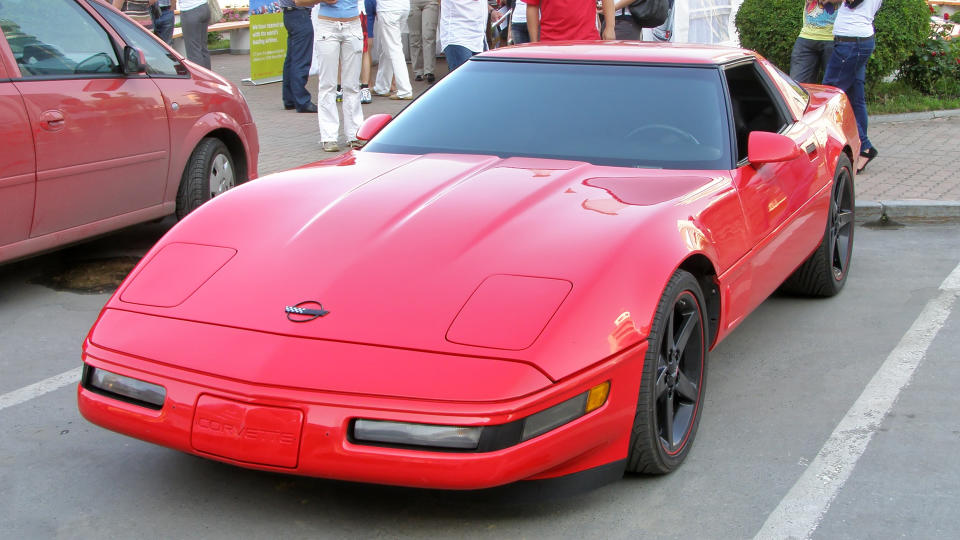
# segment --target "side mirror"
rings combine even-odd
[[[791,160],[800,156],[802,151],[792,139],[781,134],[759,131],[754,131],[749,133],[748,146],[748,159],[751,164],[758,165],[766,163],[781,162]]]
[[[145,56],[142,50],[129,46],[125,46],[123,53],[123,70],[125,74],[145,74],[147,66]]]
[[[357,138],[362,141],[368,141],[380,131],[392,120],[392,116],[389,114],[376,114],[367,118],[357,132]]]

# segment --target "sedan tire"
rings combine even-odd
[[[185,169],[178,191],[176,203],[176,218],[181,219],[210,199],[234,187],[239,183],[236,174],[233,157],[224,143],[218,138],[208,137],[201,140],[192,153]]]

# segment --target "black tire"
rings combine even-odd
[[[233,158],[229,150],[221,140],[213,137],[208,137],[201,140],[191,154],[184,171],[178,191],[176,202],[176,217],[181,219],[213,197],[239,184]]]
[[[666,474],[680,466],[690,451],[698,427],[706,379],[708,335],[705,301],[699,284],[694,275],[679,269],[670,279],[658,304],[648,342],[648,350],[645,357],[637,406],[631,437],[626,470],[630,472],[649,474]]]
[[[845,154],[841,154],[834,176],[830,205],[824,236],[819,247],[781,286],[782,291],[792,294],[820,297],[829,297],[838,294],[845,284],[849,272],[853,248],[855,217],[854,187],[851,162]]]

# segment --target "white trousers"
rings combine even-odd
[[[345,22],[332,21],[319,19],[315,27],[316,51],[319,65],[317,104],[321,142],[338,141],[340,128],[338,111],[336,104],[336,90],[339,66],[343,98],[344,133],[348,142],[357,138],[356,134],[364,120],[360,102],[359,85],[363,44],[362,28],[359,19]]]
[[[401,28],[403,23],[407,18],[409,11],[378,11],[375,26],[379,27],[376,37],[379,41],[380,51],[378,67],[374,89],[374,93],[385,94],[389,93],[392,79],[396,78],[397,94],[400,98],[412,96],[412,88],[409,77],[409,73],[404,56],[401,38]]]

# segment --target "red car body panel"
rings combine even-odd
[[[190,154],[203,137],[218,136],[234,151],[237,169],[248,179],[256,179],[259,142],[252,117],[239,90],[225,79],[177,56],[189,74],[181,78],[135,75],[23,78],[4,35],[0,30],[0,144],[6,149],[0,161],[0,209],[5,217],[0,237],[0,263],[173,213],[179,185]],[[123,38],[84,1],[77,3],[103,27],[112,40],[122,48]]]
[[[719,302],[711,346],[722,339],[815,249],[823,238],[834,169],[841,153],[858,150],[850,106],[837,90],[813,86],[811,104],[783,134],[804,150],[797,159],[718,170],[660,170],[607,166],[551,159],[442,154],[404,155],[363,151],[261,179],[217,197],[174,228],[149,252],[107,304],[84,344],[84,364],[164,386],[168,397],[158,412],[116,400],[81,385],[77,395],[82,415],[101,426],[177,449],[247,467],[366,482],[457,489],[484,488],[520,480],[555,477],[623,460],[627,455],[648,336],[663,289],[678,267],[706,268]],[[354,418],[463,426],[498,426],[521,419],[576,396],[605,381],[611,382],[608,400],[597,410],[528,441],[488,453],[441,452],[357,444],[349,434]],[[582,58],[622,61],[713,64],[751,57],[749,52],[705,47],[622,46],[575,43],[491,51],[490,56],[518,56],[543,60]],[[290,322],[284,309],[307,301],[323,305],[324,317],[307,323]]]

